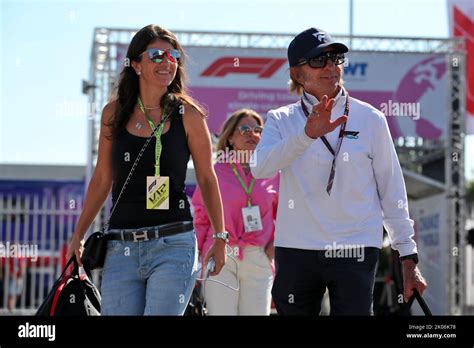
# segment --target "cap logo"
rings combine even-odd
[[[317,40],[321,42],[325,42],[326,40],[325,34],[323,33],[313,33],[312,35],[317,38]]]

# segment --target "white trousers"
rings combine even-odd
[[[239,287],[239,291],[235,291],[221,284],[211,281],[205,281],[204,295],[209,315],[269,315],[271,303],[271,290],[273,282],[273,276],[271,264],[269,259],[265,253],[263,247],[248,246],[244,248],[243,261],[236,258],[236,263],[228,257],[226,264],[218,275],[209,279],[217,280],[235,289]]]

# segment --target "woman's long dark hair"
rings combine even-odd
[[[150,42],[160,39],[170,43],[174,48],[180,51],[181,55],[178,64],[176,75],[173,81],[168,87],[168,93],[163,96],[160,102],[161,109],[165,112],[172,110],[182,103],[189,105],[197,109],[199,113],[205,116],[203,109],[192,97],[187,94],[185,83],[185,78],[184,61],[185,55],[182,47],[173,33],[157,25],[148,25],[137,32],[132,39],[127,52],[127,61],[130,64],[125,64],[120,76],[116,95],[117,105],[114,116],[110,124],[112,138],[116,138],[120,131],[124,129],[133,112],[139,93],[139,79],[131,64],[132,61],[140,62],[141,58],[140,54],[145,51]]]

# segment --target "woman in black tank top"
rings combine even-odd
[[[220,194],[212,162],[211,141],[204,114],[200,106],[185,92],[184,52],[173,33],[156,25],[149,25],[137,32],[130,43],[118,87],[117,98],[103,108],[97,165],[87,191],[86,201],[68,250],[68,256],[80,257],[84,235],[112,189],[113,209],[108,231],[107,253],[102,276],[102,315],[182,315],[190,298],[197,274],[197,246],[188,199],[185,193],[185,181],[188,160],[193,157],[197,181],[202,192],[215,234],[215,242],[205,257],[204,268],[211,257],[216,265],[211,275],[218,275],[225,262],[226,234],[224,230],[223,212]],[[152,137],[135,165],[136,158],[152,133]]]

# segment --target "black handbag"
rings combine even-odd
[[[81,256],[81,260],[83,265],[85,269],[92,270],[102,268],[104,264],[106,253],[107,241],[106,236],[103,230],[101,230],[90,235],[85,244],[83,252]]]
[[[96,316],[100,315],[101,305],[101,297],[99,291],[91,281],[90,273],[86,271],[87,275],[80,275],[76,257],[72,256],[65,267],[62,273],[53,286],[51,290],[43,301],[36,313],[36,316]],[[65,275],[71,263],[75,263],[71,274]]]
[[[107,245],[107,237],[106,232],[108,229],[110,221],[118,203],[129,182],[132,175],[138,163],[150,141],[155,135],[154,131],[146,141],[142,147],[123,185],[119,195],[112,209],[108,219],[101,230],[93,233],[89,236],[84,245],[84,249],[81,257],[81,261],[85,269],[90,270],[98,269],[103,267],[105,260]],[[163,118],[155,128],[159,128],[164,119]]]

